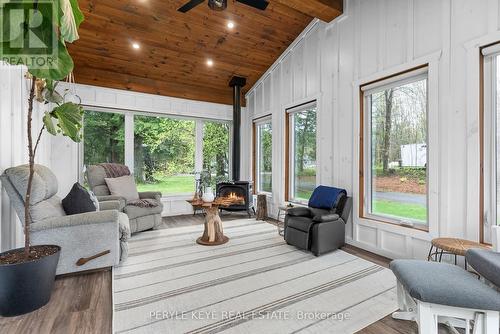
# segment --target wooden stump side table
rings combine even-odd
[[[204,230],[203,235],[196,240],[198,244],[206,246],[213,246],[225,244],[229,241],[229,238],[223,234],[223,227],[221,219],[219,215],[219,208],[233,204],[235,204],[238,199],[224,198],[217,198],[212,202],[204,202],[200,199],[192,200],[187,200],[191,205],[203,208],[205,213]]]
[[[204,230],[203,235],[196,240],[197,244],[210,246],[215,245],[220,245],[225,243],[229,241],[229,238],[223,234],[223,228],[221,219],[219,215],[219,207],[214,205],[215,206],[204,206],[205,213],[206,213],[204,225]]]

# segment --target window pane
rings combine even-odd
[[[371,107],[371,177],[371,194],[370,213],[389,217],[401,221],[407,221],[427,224],[427,79],[417,81],[384,90],[370,95]]]
[[[170,194],[190,193],[194,192],[195,122],[190,120],[182,120],[163,117],[141,116],[134,116],[134,161],[136,182],[139,191],[161,191],[163,195]]]
[[[203,145],[203,169],[209,172],[216,181],[227,179],[229,175],[229,140],[230,128],[228,123],[220,122],[206,121],[204,122]]]
[[[124,115],[116,113],[89,111],[85,111],[84,118],[84,165],[94,165],[96,164],[110,162],[124,164],[124,126],[125,120]]]
[[[495,61],[496,65],[495,81],[496,81],[495,89],[496,91],[492,93],[496,95],[494,100],[495,102],[494,109],[495,107],[494,114],[496,115],[495,124],[495,143],[494,147],[495,153],[495,172],[496,200],[496,218],[493,224],[500,225],[500,149],[499,151],[500,143],[500,102],[500,55],[497,55]],[[485,226],[484,231],[484,241],[491,243],[491,226]]]
[[[257,134],[258,148],[257,152],[258,174],[257,176],[258,180],[258,191],[267,192],[272,192],[272,131],[271,122],[266,123],[257,125]]]
[[[316,107],[291,114],[291,118],[292,134],[293,138],[292,155],[293,167],[292,192],[291,196],[293,200],[303,202],[309,199],[316,185]]]

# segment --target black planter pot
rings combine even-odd
[[[56,253],[46,256],[34,261],[16,264],[0,265],[0,316],[15,316],[31,312],[47,304],[50,299],[54,283],[56,270],[59,259],[61,247],[50,244],[59,250]],[[23,251],[24,247],[7,252]]]

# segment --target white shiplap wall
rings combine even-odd
[[[477,78],[479,69],[478,62],[468,60],[468,53],[478,54],[478,44],[470,41],[485,40],[490,42],[496,39],[484,37],[499,35],[499,0],[345,0],[345,14],[328,24],[314,21],[247,94],[248,118],[245,123],[251,128],[252,119],[272,112],[273,126],[273,193],[268,202],[275,216],[278,204],[284,203],[284,119],[286,107],[317,98],[319,102],[318,136],[319,182],[344,187],[354,196],[355,206],[347,234],[348,242],[389,257],[424,258],[428,250],[429,240],[437,235],[463,237],[474,240],[479,239],[478,204],[479,183],[477,163],[478,151],[477,108],[474,108],[479,85],[467,86],[469,78]],[[435,104],[433,129],[436,157],[433,167],[436,180],[432,196],[436,212],[431,221],[431,233],[359,219],[357,211],[359,103],[358,84],[426,62],[432,63],[432,92]],[[262,96],[271,98],[265,105],[260,103]],[[251,176],[251,161],[244,168]]]
[[[27,163],[27,141],[26,134],[27,98],[29,91],[29,86],[30,82],[24,78],[26,70],[22,67],[18,67],[8,66],[0,62],[0,173],[10,167],[22,164]],[[1,190],[0,203],[0,249],[3,251],[22,244],[23,240],[23,234],[21,225],[14,210],[12,208],[8,197],[5,191]],[[36,162],[47,165],[50,160],[50,154],[51,150],[49,137],[43,136],[37,153]],[[36,136],[42,124],[43,106],[35,103],[34,107],[33,126],[33,135]]]

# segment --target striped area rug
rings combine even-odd
[[[114,333],[347,333],[353,333],[380,319],[396,309],[395,278],[391,271],[340,250],[318,257],[285,244],[273,225],[251,219],[243,219],[224,223],[224,232],[231,240],[222,246],[201,246],[194,242],[202,233],[203,226],[190,226],[141,233],[132,237],[129,244],[130,252],[129,258],[113,270]]]

